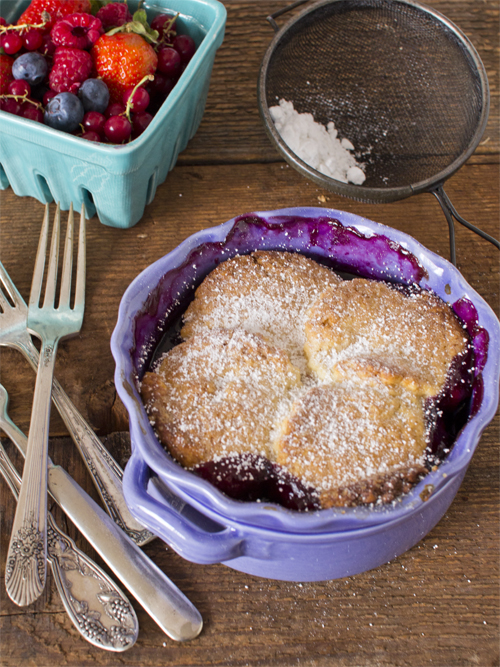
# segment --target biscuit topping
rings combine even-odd
[[[305,342],[304,323],[307,311],[319,295],[328,287],[340,283],[340,278],[335,273],[302,255],[284,252],[268,252],[261,251],[243,256],[238,256],[219,265],[204,281],[197,290],[195,298],[184,315],[184,326],[181,332],[182,338],[187,339],[196,333],[214,328],[229,329],[241,328],[251,333],[261,334],[275,346],[288,352],[293,363],[303,371],[307,370],[302,348]]]
[[[223,262],[202,282],[184,316],[181,336],[186,340],[165,354],[154,371],[145,374],[141,390],[148,414],[161,442],[178,462],[209,480],[233,498],[277,502],[295,510],[391,502],[424,477],[431,460],[428,447],[436,427],[436,412],[448,383],[453,387],[453,367],[467,363],[468,337],[452,310],[436,295],[418,288],[406,288],[366,279],[343,280],[332,271],[303,256],[287,252],[260,251]]]

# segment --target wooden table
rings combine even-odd
[[[7,597],[1,585],[1,664],[11,666],[156,665],[211,665],[404,666],[497,665],[499,660],[498,515],[499,503],[498,416],[485,431],[457,498],[439,524],[413,549],[377,569],[345,579],[316,583],[288,583],[247,576],[220,564],[201,566],[184,560],[157,538],[144,549],[198,607],[205,622],[200,637],[183,645],[169,640],[136,602],[141,631],[135,647],[122,654],[107,653],[84,642],[67,618],[51,578],[42,597],[29,608],[17,608]],[[257,109],[256,88],[259,66],[272,32],[264,17],[288,3],[278,0],[229,0],[226,38],[216,57],[206,112],[200,128],[137,225],[127,231],[103,227],[96,217],[88,224],[88,271],[85,320],[80,335],[60,345],[56,373],[69,395],[122,465],[128,456],[127,419],[113,387],[114,363],[108,346],[121,296],[132,279],[143,269],[199,229],[217,225],[240,213],[298,205],[325,205],[359,214],[409,233],[433,251],[448,257],[447,224],[436,200],[427,193],[387,205],[369,205],[338,197],[304,179],[282,161],[267,139]],[[493,0],[430,0],[430,4],[460,26],[476,47],[487,68],[493,103],[488,128],[474,156],[447,182],[446,191],[461,214],[492,235],[499,236],[498,45],[498,3]],[[1,193],[1,259],[24,297],[28,297],[43,206],[32,198],[19,198],[9,189]],[[458,266],[469,283],[499,313],[499,251],[461,226],[457,226]],[[24,431],[28,430],[34,375],[17,351],[1,349],[1,380],[10,394],[10,416]],[[50,454],[97,500],[93,485],[56,411],[52,410]],[[1,571],[3,576],[14,506],[8,487],[1,482]],[[58,517],[79,546],[100,561],[88,544],[58,512]]]

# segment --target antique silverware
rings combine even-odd
[[[123,651],[133,646],[138,636],[138,621],[133,607],[122,592],[97,564],[79,549],[71,539],[59,529],[50,511],[48,515],[47,534],[48,547],[47,556],[60,597],[71,620],[84,639],[95,646],[110,651]],[[0,471],[17,500],[21,484],[21,479],[0,441]],[[2,397],[2,428],[8,433],[14,432],[16,427],[4,411],[6,392],[0,384],[0,393]]]
[[[123,495],[122,484],[123,471],[101,442],[93,430],[76,408],[58,382],[54,377],[52,388],[52,399],[81,454],[103,502],[108,512],[119,526],[141,547],[153,539],[154,535],[146,529],[133,517],[128,509]],[[34,370],[38,368],[39,354],[27,329],[27,321],[28,307],[2,264],[0,264],[0,346],[12,347],[20,351],[26,358]]]
[[[46,575],[47,539],[47,473],[48,439],[53,373],[58,343],[61,339],[74,334],[80,330],[83,321],[85,284],[85,214],[82,206],[79,231],[75,297],[71,306],[71,292],[73,257],[73,235],[74,223],[72,206],[69,213],[65,243],[59,299],[56,306],[60,228],[60,209],[58,204],[55,216],[50,247],[49,262],[43,304],[40,304],[49,231],[49,207],[46,205],[35,265],[28,311],[28,328],[41,339],[40,361],[38,367],[24,470],[7,558],[9,565],[5,582],[8,595],[17,605],[28,605],[38,598],[44,588]]]
[[[53,465],[49,457],[48,487],[52,495],[71,520],[128,590],[169,637],[177,641],[184,641],[195,638],[201,632],[203,621],[197,609],[173,583],[81,488],[62,467]],[[4,429],[22,454],[26,454],[27,438],[17,427],[8,431],[9,425],[5,420],[7,393],[0,390],[0,427]]]

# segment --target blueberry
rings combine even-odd
[[[44,123],[55,129],[70,133],[76,130],[82,122],[84,114],[84,109],[81,100],[75,95],[68,92],[62,92],[53,97],[47,104],[44,115]]]
[[[78,95],[82,102],[85,111],[96,111],[103,114],[109,103],[110,94],[107,85],[102,80],[90,78],[83,82],[78,91]]]
[[[15,79],[22,79],[27,81],[32,86],[37,86],[43,82],[48,72],[48,65],[45,57],[36,51],[24,53],[14,61],[12,68],[12,73]]]

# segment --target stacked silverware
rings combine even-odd
[[[7,559],[5,579],[8,596],[17,604],[23,606],[34,602],[44,589],[48,561],[64,605],[71,619],[84,638],[92,644],[111,651],[123,651],[134,645],[138,634],[138,623],[133,607],[122,592],[97,564],[79,550],[68,536],[61,532],[47,509],[47,492],[52,496],[121,582],[170,638],[181,642],[196,637],[202,629],[202,617],[189,600],[141,550],[155,536],[134,519],[125,503],[122,487],[123,471],[70,400],[53,375],[57,344],[62,338],[79,332],[83,322],[85,283],[85,212],[82,206],[77,245],[76,285],[72,296],[74,217],[70,208],[65,241],[59,298],[56,303],[60,230],[60,209],[58,204],[53,224],[43,306],[40,302],[49,234],[49,206],[46,205],[28,307],[0,262],[0,345],[12,347],[22,352],[37,373],[29,433],[27,439],[7,415],[8,394],[0,384],[0,426],[26,458],[21,479],[4,449],[0,445],[0,471],[18,500]],[[85,493],[62,467],[54,465],[48,456],[48,431],[51,401],[55,404],[87,467],[106,509],[107,513]],[[39,354],[31,335],[41,338],[41,349]]]

